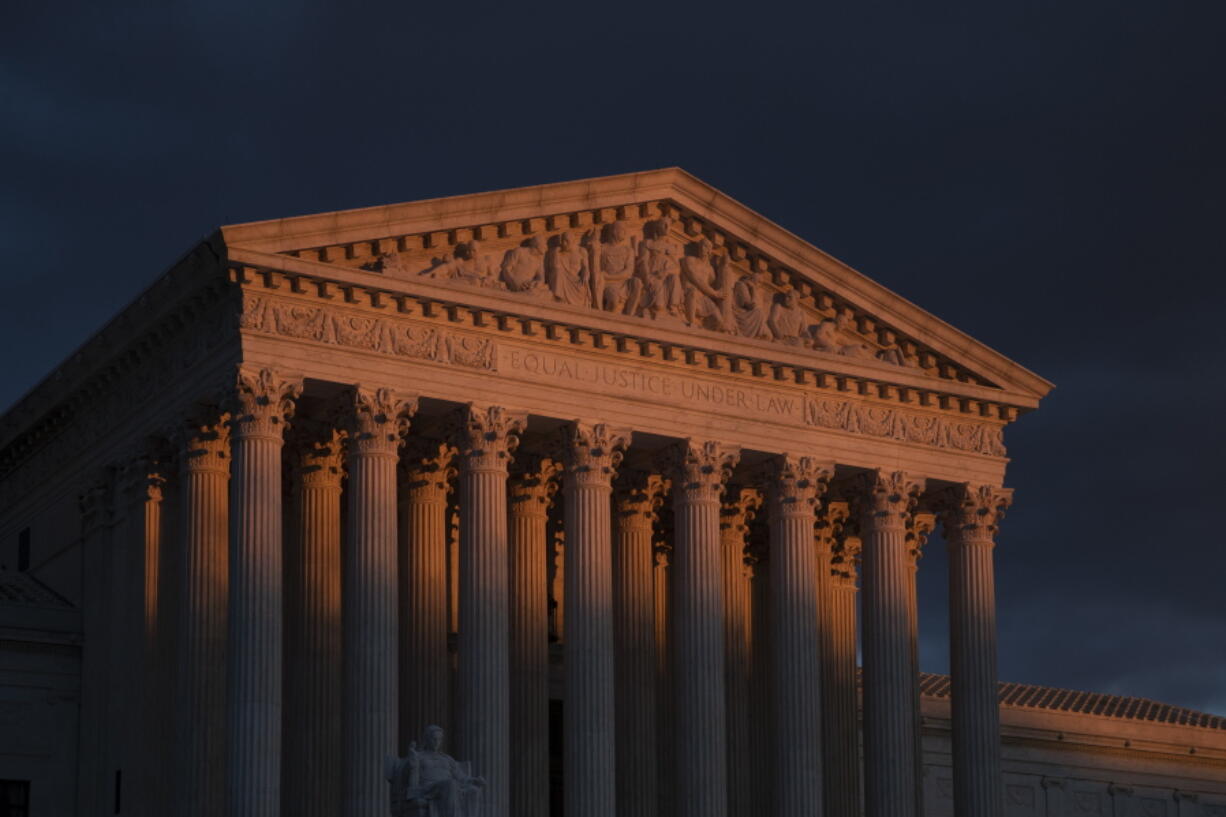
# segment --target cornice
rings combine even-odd
[[[75,406],[86,400],[108,381],[157,349],[163,338],[188,316],[212,304],[225,284],[221,254],[216,241],[205,241],[197,245],[170,268],[0,416],[0,472],[11,449],[35,446],[71,415]]]
[[[636,346],[635,353],[670,360],[683,357],[688,363],[716,371],[768,373],[768,379],[815,385],[837,392],[866,395],[1012,422],[1020,411],[1037,407],[1038,398],[991,387],[928,377],[911,370],[872,360],[856,360],[812,350],[792,351],[790,347],[748,338],[734,338],[704,329],[668,327],[645,318],[618,316],[559,303],[526,301],[511,294],[437,281],[389,278],[381,274],[304,259],[233,248],[229,252],[232,279],[247,287],[309,297],[333,304],[429,318],[444,314],[450,323],[570,340],[573,344],[598,348]]]

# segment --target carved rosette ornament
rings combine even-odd
[[[417,397],[397,393],[388,388],[368,389],[356,385],[350,392],[350,410],[345,418],[348,435],[348,444],[351,454],[396,456],[408,432],[410,417],[417,411]]]
[[[302,392],[301,378],[284,378],[268,368],[255,369],[241,367],[237,374],[233,393],[228,401],[231,405],[230,424],[236,438],[266,437],[281,440],[295,409],[295,402]]]
[[[603,423],[588,423],[576,421],[563,428],[560,449],[568,474],[578,487],[593,485],[610,486],[616,475],[616,471],[631,440],[630,430],[613,428]]]
[[[518,435],[526,428],[526,415],[500,406],[481,406],[471,402],[466,408],[462,409],[455,424],[454,439],[464,470],[469,471],[506,472],[519,441]]]
[[[872,520],[872,524],[876,529],[899,527],[905,527],[916,504],[923,487],[922,483],[905,472],[878,470],[864,475],[860,509],[862,517]]]
[[[957,541],[964,544],[977,544],[992,545],[1000,522],[1012,501],[1013,489],[966,483],[946,490],[940,500],[941,518],[946,538],[951,542]]]
[[[672,446],[666,457],[666,463],[672,473],[672,483],[675,493],[691,502],[703,502],[718,503],[724,487],[740,457],[740,447],[709,440],[697,440],[691,439]]]

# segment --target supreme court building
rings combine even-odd
[[[36,704],[5,693],[13,734],[58,728],[63,739],[18,752],[0,734],[0,778],[60,781],[26,786],[30,814],[367,817],[389,813],[385,757],[404,754],[429,723],[446,729],[449,752],[486,779],[482,817],[917,817],[1034,814],[1226,815],[1226,723],[1180,709],[1142,716],[1133,704],[1050,706],[1051,695],[998,688],[992,547],[1007,506],[1005,428],[1045,396],[1051,384],[682,171],[674,169],[225,227],[191,251],[0,420],[0,529],[14,596],[37,598],[0,635],[36,645],[3,662],[0,684],[47,691]],[[916,568],[928,536],[938,528],[949,549],[951,677],[920,676],[917,660]]]

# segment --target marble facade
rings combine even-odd
[[[677,169],[632,175],[227,227],[188,255],[0,421],[0,500],[10,528],[77,497],[84,554],[121,554],[108,569],[123,580],[84,598],[86,638],[114,648],[85,652],[82,730],[94,747],[79,771],[80,814],[98,813],[113,767],[131,768],[129,813],[192,815],[371,817],[389,810],[384,758],[404,755],[426,724],[439,724],[482,779],[482,815],[532,817],[550,814],[550,698],[561,698],[565,814],[589,817],[737,817],[754,813],[917,817],[924,801],[915,593],[917,555],[938,524],[951,551],[952,793],[958,815],[1004,815],[991,552],[1006,506],[1004,428],[1047,394],[1050,384]],[[141,739],[111,729],[116,714],[89,689],[118,694]],[[863,722],[856,716],[856,609],[862,622]],[[550,644],[563,665],[559,695]]]

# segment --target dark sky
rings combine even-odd
[[[1226,6],[1220,2],[1097,0],[952,3],[847,2],[809,13],[764,2],[738,4],[350,3],[161,2],[129,6],[16,1],[7,3],[0,28],[0,237],[6,262],[0,275],[0,404],[7,407],[215,225],[679,165],[1059,385],[1038,412],[1024,417],[1007,433],[1016,498],[997,548],[1002,679],[1140,695],[1226,714],[1225,472],[1224,224],[1226,220]],[[946,670],[945,555],[931,545],[920,570],[924,669]]]

